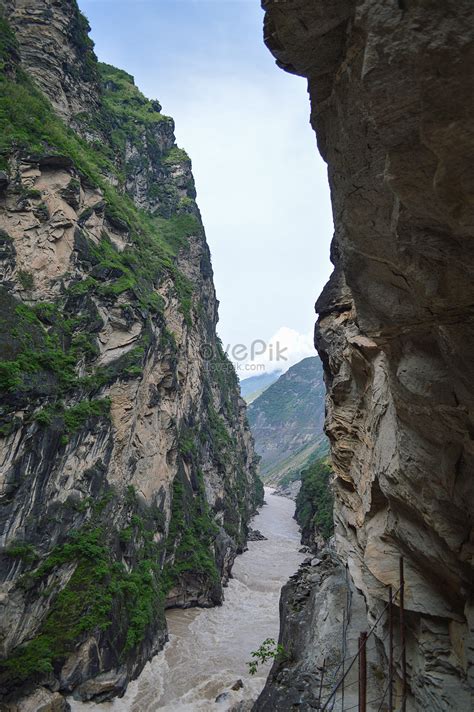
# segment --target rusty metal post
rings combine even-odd
[[[346,646],[345,633],[346,615],[346,611],[344,608],[343,613],[342,638],[342,657],[343,655],[342,663],[342,681],[341,700],[342,704],[341,708],[341,712],[344,712],[345,690],[345,668]]]
[[[367,657],[366,653],[367,633],[361,631],[359,639],[359,712],[366,712],[367,708]]]
[[[388,699],[388,711],[393,712],[393,679],[394,675],[393,654],[394,649],[393,640],[393,593],[391,585],[389,588],[389,606],[388,610],[389,616],[389,676]]]
[[[405,592],[404,565],[404,560],[402,556],[400,559],[400,633],[401,655],[402,690],[401,712],[406,712],[407,682],[406,646],[405,623],[405,612],[404,608]]]
[[[320,686],[319,691],[318,705],[318,709],[321,709],[321,702],[323,686],[323,683],[325,671],[325,666],[326,658],[323,659],[323,664],[321,670]]]

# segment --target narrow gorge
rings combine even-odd
[[[223,709],[232,712],[452,712],[474,710],[474,270],[473,227],[474,3],[470,0],[263,0],[265,57],[278,77],[293,74],[307,81],[311,127],[328,173],[334,223],[331,256],[333,271],[316,304],[315,351],[241,383],[217,334],[218,310],[213,271],[189,155],[177,145],[174,123],[156,99],[146,99],[128,72],[97,60],[88,22],[75,0],[0,0],[0,712],[140,712]],[[220,128],[233,143],[238,125],[247,148],[244,180],[250,183],[253,126],[260,103],[239,104],[238,123]],[[258,250],[236,268],[236,290],[255,290],[252,310],[268,312],[249,276],[258,272]],[[193,32],[205,47],[206,3],[192,3]],[[290,234],[286,245],[261,244],[265,267],[297,245]],[[292,206],[255,194],[261,212],[290,213],[299,230]],[[171,56],[187,60],[184,9]],[[284,299],[293,288],[288,275],[271,275]],[[280,631],[261,667],[263,638],[277,635],[279,598]],[[289,172],[269,177],[273,189],[294,179]],[[220,26],[216,45],[240,41]],[[234,213],[221,221],[230,222],[247,207],[234,195]],[[240,86],[234,64],[225,78],[237,92]],[[265,495],[262,480],[280,489]],[[226,240],[229,263],[237,255]],[[212,111],[220,98],[210,89]]]

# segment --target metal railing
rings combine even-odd
[[[377,712],[381,712],[386,699],[388,712],[406,712],[407,684],[407,676],[404,594],[405,594],[404,561],[402,556],[399,566],[400,583],[398,589],[393,593],[392,586],[388,587],[388,602],[384,607],[369,631],[360,632],[357,651],[354,655],[346,656],[346,637],[349,624],[349,593],[343,616],[342,658],[335,672],[331,675],[333,679],[340,675],[339,679],[332,686],[328,698],[323,702],[323,694],[324,680],[327,672],[325,659],[321,671],[318,706],[321,712],[333,712],[338,692],[340,691],[341,712],[346,712],[357,709],[361,712],[367,712],[367,706],[379,703]],[[388,678],[387,683],[381,694],[373,699],[368,700],[367,651],[367,644],[374,634],[383,617],[388,617],[388,630],[382,642],[389,636],[388,665]],[[394,709],[394,682],[400,668],[401,688],[401,700],[399,710]],[[356,684],[358,685],[358,701],[356,705],[345,706],[346,690]],[[399,644],[394,646],[394,608],[397,596],[399,613]],[[358,662],[358,679],[349,683],[347,681],[349,674]],[[399,650],[399,656],[395,663],[394,656],[395,649]]]

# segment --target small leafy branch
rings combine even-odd
[[[249,674],[254,676],[257,672],[258,666],[266,663],[267,661],[272,659],[282,661],[287,657],[285,649],[281,644],[277,644],[273,638],[267,638],[261,645],[258,650],[251,652],[252,659],[254,660],[246,662],[249,667]]]

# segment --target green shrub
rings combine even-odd
[[[208,410],[208,419],[210,434],[210,442],[215,460],[224,467],[230,460],[231,453],[234,447],[234,444],[225,425],[223,418],[217,413],[213,405],[209,403]]]
[[[128,543],[132,540],[133,536],[133,528],[131,527],[125,527],[119,534],[119,538],[122,543]]]
[[[52,422],[56,410],[51,407],[45,407],[38,411],[33,415],[34,419],[40,426],[44,427],[48,427]]]
[[[24,290],[29,291],[33,289],[34,285],[34,279],[33,274],[29,272],[24,270],[19,270],[17,274],[18,280],[21,286]]]
[[[281,662],[287,659],[287,654],[284,648],[281,644],[277,644],[273,638],[267,638],[256,651],[252,651],[251,654],[252,660],[247,663],[249,670],[249,674],[253,675],[257,674],[259,665],[263,665],[270,660],[276,660]]]
[[[34,547],[30,544],[22,542],[18,542],[10,545],[6,550],[7,556],[14,558],[19,558],[23,560],[28,563],[32,563],[38,559],[38,555]]]
[[[183,163],[190,163],[190,159],[186,151],[182,149],[177,147],[173,147],[164,155],[163,159],[163,163],[169,165],[173,165]]]
[[[0,289],[0,302],[2,310],[0,318],[0,333],[3,344],[0,363],[0,390],[6,393],[16,391],[26,392],[36,387],[37,382],[34,377],[44,372],[50,372],[55,378],[56,387],[60,390],[66,389],[75,381],[75,356],[64,350],[59,333],[46,332],[34,309],[18,302],[4,290]]]
[[[64,411],[64,421],[67,433],[72,433],[83,427],[87,420],[94,417],[98,418],[109,417],[110,413],[111,402],[109,398],[90,400],[85,400]]]
[[[67,409],[62,403],[49,405],[36,412],[33,417],[36,423],[43,427],[49,427],[56,417],[58,426],[63,428],[65,438],[62,444],[68,443],[68,436],[84,427],[88,420],[92,418],[110,418],[110,412],[111,402],[109,398],[85,400]]]
[[[193,429],[185,428],[181,433],[179,437],[179,444],[178,442],[179,451],[183,456],[191,457],[197,454],[196,442],[196,435]]]
[[[296,511],[295,516],[302,529],[303,540],[309,542],[315,532],[327,540],[332,536],[334,531],[333,510],[334,500],[330,481],[332,472],[327,459],[319,459],[301,473],[301,480],[302,484],[296,500]]]

